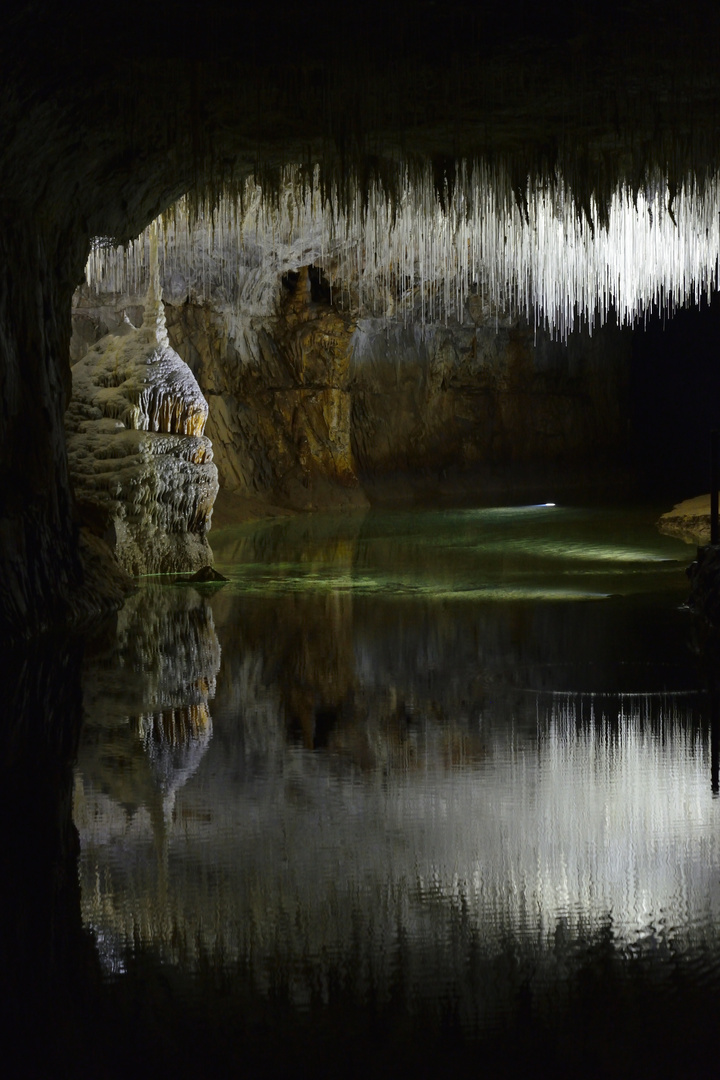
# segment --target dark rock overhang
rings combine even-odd
[[[692,172],[700,179],[715,165],[720,142],[720,78],[716,57],[720,14],[712,3],[656,4],[554,5],[552,17],[542,5],[518,2],[500,5],[467,2],[342,5],[328,11],[284,3],[248,6],[217,0],[185,10],[181,4],[59,5],[39,0],[14,7],[0,45],[4,81],[0,101],[4,132],[0,160],[5,206],[50,205],[52,212],[65,197],[80,205],[90,233],[128,237],[187,188],[211,192],[256,171],[271,185],[280,165],[319,163],[337,186],[379,175],[391,185],[397,160],[434,166],[439,190],[459,159],[503,160],[521,193],[527,177],[561,172],[581,212],[593,193],[601,203],[621,180],[640,189],[653,169],[668,175],[670,190]]]

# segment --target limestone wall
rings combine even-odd
[[[473,296],[467,304],[463,322],[425,328],[366,317],[331,304],[320,275],[312,267],[276,283],[272,301],[246,315],[222,303],[182,302],[165,289],[167,327],[171,344],[190,367],[210,405],[206,431],[212,442],[222,490],[276,507],[305,510],[337,505],[362,505],[369,500],[457,497],[482,499],[491,488],[537,480],[549,470],[570,483],[589,483],[621,462],[627,443],[626,405],[630,334],[612,327],[571,335],[567,344],[557,343],[523,323],[504,319]],[[76,296],[74,349],[81,354],[88,340],[126,312],[136,313],[136,299],[128,296],[95,300],[86,293]]]

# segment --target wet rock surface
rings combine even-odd
[[[227,582],[229,579],[217,571],[210,565],[205,565],[191,575],[181,575],[176,579],[176,583],[206,584],[211,583],[220,583]]]

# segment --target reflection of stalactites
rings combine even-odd
[[[168,708],[156,713],[142,715],[135,721],[136,729],[151,763],[156,780],[163,791],[174,790],[183,785],[196,770],[212,736],[212,723],[207,704],[201,703],[173,708]]]
[[[127,707],[126,712],[133,714],[158,714],[164,711],[205,704],[214,697],[216,679],[220,666],[220,646],[215,629],[211,605],[193,589],[173,589],[152,585],[144,588],[126,605],[118,618],[118,651],[124,671],[131,669],[137,673],[137,705],[133,708]],[[125,694],[127,698],[129,687],[125,678]]]
[[[162,831],[162,820],[172,809],[174,794],[197,769],[213,735],[210,708],[220,667],[220,648],[209,603],[194,590],[149,585],[130,598],[117,617],[116,633],[109,649],[89,659],[84,668],[83,689],[86,722],[78,762],[86,792],[103,792],[131,813],[143,806],[150,811],[158,836]]]
[[[166,823],[172,815],[177,791],[184,786],[198,768],[212,737],[212,721],[206,702],[167,709],[155,713],[143,714],[134,721],[132,725],[140,739],[148,761],[156,790],[162,800],[162,821]],[[154,824],[154,830],[162,845],[164,830],[159,819]],[[150,805],[156,801],[150,798]]]
[[[206,702],[182,707],[165,709],[157,713],[143,714],[136,720],[138,733],[144,743],[161,743],[173,747],[186,746],[198,739],[211,728],[211,719]]]

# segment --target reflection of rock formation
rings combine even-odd
[[[594,596],[612,591],[667,587],[672,580],[681,600],[685,591],[683,568],[672,560],[679,545],[657,538],[653,526],[593,518],[589,524],[559,509],[522,508],[506,511],[340,515],[295,518],[220,533],[217,558],[240,583],[242,599],[230,588],[215,599],[214,614],[226,657],[218,700],[233,702],[229,715],[243,714],[246,734],[252,724],[254,747],[267,737],[275,746],[278,718],[286,733],[307,747],[324,745],[364,769],[419,759],[419,743],[436,735],[447,763],[483,756],[487,717],[524,708],[528,693],[550,689],[603,692],[686,688],[693,677],[684,664],[685,628],[673,610],[648,610],[630,601],[597,602],[591,619],[584,604],[557,596]],[[552,603],[536,603],[536,592],[555,596]],[[512,603],[488,601],[495,593],[513,597]],[[276,726],[266,720],[275,709]]]
[[[252,656],[257,703],[271,699],[287,733],[307,748],[326,746],[331,730],[347,714],[354,684],[353,599],[348,588],[362,515],[348,515],[326,532],[305,518],[287,519],[243,535],[224,535],[223,558],[260,564],[286,561],[291,574],[292,553],[301,549],[304,571],[321,581],[330,572],[334,587],[319,596],[292,595],[276,596],[270,606],[262,601],[247,608],[247,617],[238,622],[232,615],[236,601],[231,594],[217,596],[214,608],[217,618],[227,621],[228,648],[234,658],[241,657],[244,673]],[[237,673],[234,659],[221,676],[224,691],[234,697]],[[252,737],[262,745],[274,729],[263,720]],[[276,687],[265,685],[270,670],[278,675]],[[252,693],[244,676],[238,681],[245,686],[245,694]]]
[[[214,697],[216,677],[220,666],[220,650],[209,605],[192,589],[148,586],[129,599],[119,615],[111,643],[86,663],[83,688],[86,723],[79,759],[81,782],[104,792],[131,812],[141,806],[164,819],[171,810],[176,792],[197,769],[213,734],[208,702]]]
[[[126,321],[122,332],[102,338],[73,369],[73,396],[66,417],[70,470],[83,523],[109,541],[121,566],[133,574],[194,569],[213,560],[206,536],[218,485],[210,440],[203,434],[208,412],[207,404],[189,368],[169,346],[156,273],[148,294],[143,325],[138,331]]]
[[[132,725],[134,731],[142,742],[157,786],[163,796],[163,809],[165,817],[172,810],[176,792],[195,773],[206,750],[212,734],[212,722],[207,705],[203,703],[165,710],[158,713],[141,715]]]

